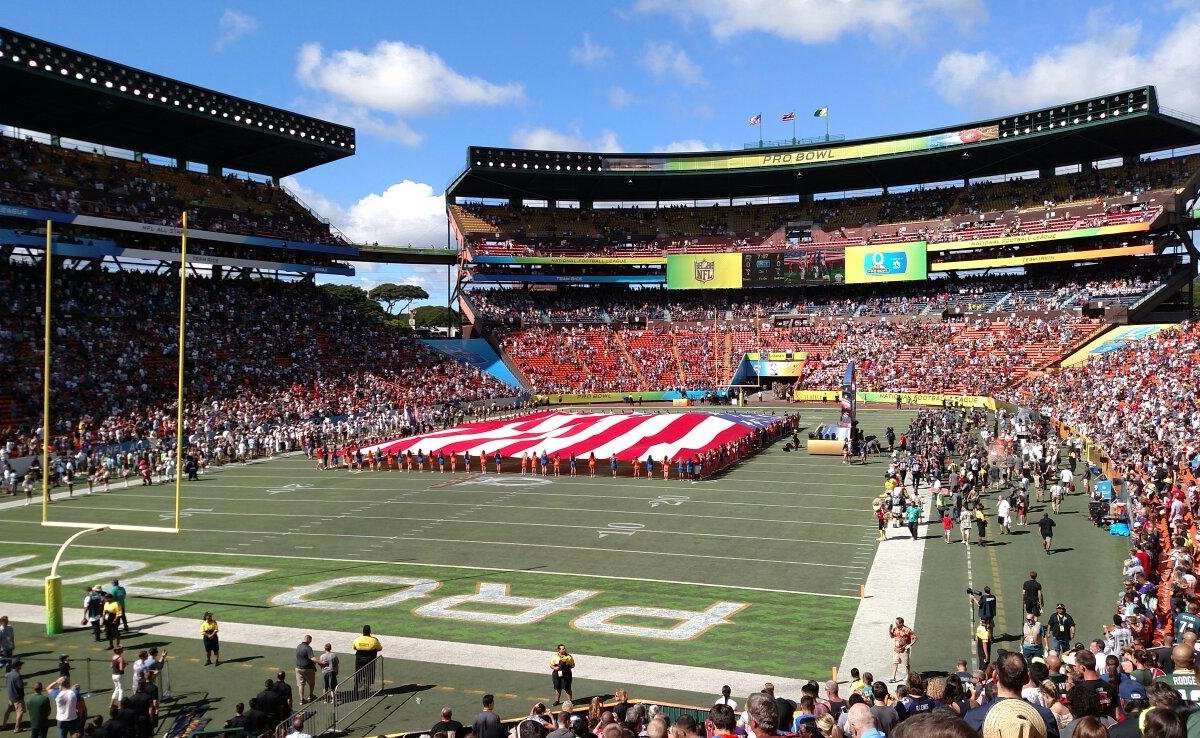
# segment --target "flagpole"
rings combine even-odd
[[[796,117],[793,113],[792,121],[793,125],[793,130],[792,143],[794,146],[797,142],[796,133]]]
[[[758,115],[759,141],[759,145],[761,149],[764,144],[762,133],[762,116],[761,111]]]
[[[830,130],[828,109],[826,107],[826,112],[824,117],[825,123],[825,141],[829,143],[830,137]]]

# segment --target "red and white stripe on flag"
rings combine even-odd
[[[761,124],[761,114],[757,114],[750,117],[749,120],[749,125],[757,125]]]
[[[794,121],[796,117],[795,112],[791,111],[786,113],[782,115],[782,121],[785,122]]]
[[[701,412],[658,414],[581,414],[547,411],[514,419],[471,423],[442,431],[404,438],[363,449],[398,453],[422,451],[427,454],[442,452],[449,454],[494,455],[498,450],[505,459],[526,453],[586,457],[592,453],[605,461],[615,454],[620,462],[652,456],[657,460],[687,458],[745,437],[754,430],[754,425],[739,422],[732,416]]]

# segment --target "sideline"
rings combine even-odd
[[[878,545],[865,585],[865,596],[860,601],[839,666],[839,680],[849,680],[850,668],[855,667],[864,673],[871,672],[877,681],[886,681],[891,674],[891,644],[886,630],[896,617],[903,617],[906,624],[920,636],[920,630],[916,620],[918,595],[926,541],[929,532],[933,497],[928,493],[925,506],[925,522],[918,525],[918,539],[915,543],[908,538],[893,535]],[[922,649],[916,649],[913,667],[919,672],[922,668]],[[869,506],[864,506],[863,515],[869,515],[871,511]],[[917,488],[928,491],[929,486]]]
[[[735,694],[749,694],[760,690],[765,682],[773,682],[782,694],[799,694],[806,680],[780,676],[622,659],[577,653],[576,678],[608,683],[695,692],[701,694],[714,693],[723,684],[730,684]],[[550,650],[546,651],[392,636],[375,633],[383,645],[383,655],[391,659],[546,675]],[[244,624],[221,621],[221,641],[246,645],[291,648],[306,634],[311,634],[317,643],[328,642],[338,645],[337,651],[346,654],[357,633]],[[164,616],[145,616],[133,620],[136,631],[156,636],[196,641],[196,620]],[[0,602],[0,609],[16,622],[45,625],[43,607]]]

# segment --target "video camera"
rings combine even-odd
[[[974,590],[968,586],[965,591],[968,596],[983,596],[983,591]]]

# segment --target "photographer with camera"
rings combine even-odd
[[[997,598],[993,595],[989,586],[985,586],[981,592],[967,587],[966,592],[971,598],[978,610],[978,616],[981,623],[986,626],[990,635],[994,633],[994,621],[997,609]]]

